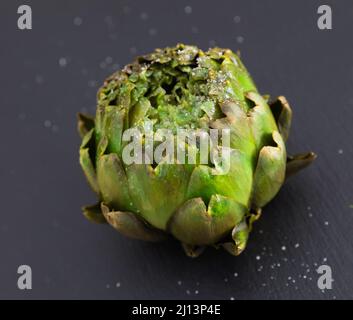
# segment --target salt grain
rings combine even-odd
[[[241,19],[241,17],[239,16],[235,16],[233,19],[234,22],[236,23],[240,23]]]
[[[239,44],[243,43],[244,41],[244,37],[240,36],[239,35],[236,39]]]
[[[59,60],[59,66],[61,67],[65,67],[67,64],[67,59],[63,57],[62,56]]]
[[[190,6],[186,6],[184,9],[185,13],[187,14],[191,14],[192,12],[192,7]]]
[[[142,12],[140,15],[140,18],[143,20],[147,20],[148,18],[148,14],[146,12]]]
[[[81,25],[83,21],[81,17],[75,17],[73,21],[74,25],[79,26]]]
[[[156,35],[157,31],[155,28],[150,28],[149,31],[148,30],[150,36],[152,36]]]

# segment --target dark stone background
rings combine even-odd
[[[353,46],[352,42],[353,4],[351,0],[329,1],[244,1],[74,1],[19,1],[1,0],[0,5],[0,135],[2,144],[0,166],[1,209],[0,230],[0,298],[135,299],[141,298],[184,299],[342,299],[353,299],[353,164],[352,160],[353,80]],[[288,148],[291,153],[313,150],[320,156],[311,168],[289,180],[278,196],[264,211],[263,217],[256,225],[247,249],[240,257],[232,257],[224,252],[210,249],[198,259],[187,258],[176,242],[149,244],[126,239],[107,226],[95,225],[85,220],[79,211],[81,205],[95,202],[95,197],[88,187],[78,164],[79,137],[76,132],[76,112],[84,111],[94,112],[96,88],[113,70],[131,61],[136,54],[147,53],[156,47],[172,45],[178,42],[195,44],[205,49],[217,45],[241,51],[244,61],[254,77],[262,93],[285,94],[294,109],[294,122]],[[317,27],[317,6],[329,3],[333,10],[333,31],[320,31]],[[33,31],[17,30],[17,7],[23,3],[31,5],[33,12]],[[333,289],[322,292],[318,289],[316,267],[322,264],[331,265],[334,279]],[[33,291],[17,290],[17,267],[22,264],[31,265],[33,272]],[[193,9],[191,13],[184,12],[187,5]],[[234,16],[240,16],[240,22],[234,22]]]

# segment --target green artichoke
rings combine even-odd
[[[261,96],[239,57],[229,49],[214,48],[204,52],[196,47],[179,44],[173,48],[157,49],[152,53],[141,57],[108,78],[98,92],[97,101],[97,110],[95,118],[82,114],[78,116],[78,129],[82,139],[80,150],[80,164],[91,187],[98,194],[99,204],[82,208],[87,219],[97,222],[106,222],[126,236],[147,241],[159,241],[171,235],[180,241],[188,256],[198,256],[206,246],[222,247],[234,255],[240,254],[245,248],[253,222],[259,218],[262,209],[277,193],[287,177],[311,163],[317,156],[312,152],[290,157],[286,155],[285,141],[288,137],[291,124],[292,112],[285,98],[281,97],[268,104],[269,96]],[[159,129],[169,129],[174,133],[179,129],[194,130],[227,129],[229,133],[229,170],[223,174],[214,174],[215,165],[211,163],[201,163],[199,155],[194,163],[167,162],[129,163],[123,161],[123,152],[128,143],[122,138],[126,129],[148,127],[154,132]],[[159,146],[153,142],[152,150]],[[140,141],[145,144],[145,136]]]

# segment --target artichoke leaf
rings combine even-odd
[[[134,213],[130,212],[118,211],[110,211],[109,207],[102,203],[101,208],[103,214],[108,223],[122,234],[128,237],[144,241],[155,242],[163,240],[165,238],[165,234],[164,234],[158,230],[153,228],[148,225],[138,216]]]
[[[272,135],[273,131],[278,130],[275,120],[273,116],[270,108],[262,96],[256,92],[250,91],[245,94],[245,96],[252,105],[253,105],[248,112],[249,122],[252,129],[253,135],[258,151],[260,151],[263,146],[269,145],[272,141]]]
[[[256,87],[254,83],[248,73],[246,69],[242,64],[239,58],[230,50],[225,50],[224,55],[224,59],[221,65],[221,71],[227,75],[229,81],[226,82],[226,91],[228,96],[232,96],[236,100],[243,106],[245,107],[244,93],[250,91],[257,91]]]
[[[250,212],[249,216],[248,217],[248,224],[249,232],[251,232],[253,227],[254,222],[255,222],[260,218],[262,213],[262,209],[260,208],[259,208],[254,211],[256,212]]]
[[[244,217],[247,211],[246,207],[229,198],[218,195],[213,195],[207,208],[204,202],[201,198],[194,198],[189,200],[177,210],[168,223],[168,229],[177,239],[186,244],[199,246],[208,245],[215,243],[226,236],[234,226],[238,224]]]
[[[226,242],[221,244],[221,245],[226,251],[235,256],[239,255],[243,252],[246,247],[249,235],[249,229],[245,219],[244,220],[234,227],[232,231],[232,236],[233,242]]]
[[[122,163],[119,157],[116,154],[112,153],[107,155],[103,155],[98,159],[97,166],[97,180],[103,201],[111,207],[117,210],[124,211],[135,211],[135,207],[134,207],[127,187],[128,183],[127,177]]]
[[[287,178],[310,165],[317,157],[316,153],[311,152],[307,152],[309,153],[298,154],[293,156],[288,156],[287,159],[286,174],[286,178]]]
[[[93,191],[99,194],[99,188],[98,186],[96,173],[94,165],[92,161],[91,153],[92,145],[94,145],[94,139],[93,137],[94,133],[94,129],[92,129],[84,136],[79,152],[79,161],[82,168],[89,184]]]
[[[182,246],[186,255],[192,258],[195,258],[201,255],[206,248],[205,246],[195,246],[183,243],[182,242]]]
[[[95,125],[95,122],[94,117],[82,113],[78,113],[77,116],[78,121],[77,124],[77,128],[79,133],[82,139],[91,129],[93,129]]]
[[[260,151],[258,160],[254,175],[254,184],[252,198],[252,208],[261,208],[267,204],[277,193],[284,182],[286,166],[286,152],[284,143],[282,137],[278,131],[274,131],[272,135],[273,141],[277,146],[265,146]]]
[[[292,111],[288,102],[284,96],[279,96],[274,102],[270,103],[270,107],[277,124],[279,131],[282,136],[284,141],[288,139],[290,131],[292,118]]]
[[[251,157],[254,157],[256,153],[256,146],[251,129],[249,125],[249,120],[246,113],[243,108],[237,101],[228,100],[220,104],[221,111],[227,116],[224,118],[218,119],[212,122],[211,125],[212,128],[221,130],[224,129],[230,129],[230,146],[231,148],[240,150]]]
[[[118,106],[107,106],[103,108],[101,107],[97,109],[97,122],[96,126],[97,130],[96,135],[96,140],[98,144],[103,139],[101,138],[106,137],[108,143],[107,148],[108,151],[114,153],[121,154],[122,144],[122,136],[124,128],[124,123],[126,120],[126,109]]]
[[[230,149],[230,154],[229,159],[225,158],[222,165],[226,168],[228,163],[229,170],[224,172],[224,174],[214,174],[218,172],[213,168],[206,165],[198,165],[193,171],[189,182],[187,195],[188,199],[201,197],[207,204],[213,194],[218,194],[230,198],[245,206],[248,206],[251,193],[253,178],[253,166],[247,154],[235,149]]]
[[[93,205],[87,206],[82,207],[83,214],[86,218],[92,222],[99,223],[105,223],[107,222],[101,210],[101,206],[99,201],[98,203]]]
[[[126,172],[128,180],[128,187],[131,197],[134,206],[142,217],[153,226],[159,229],[165,230],[167,223],[171,216],[178,207],[183,204],[186,198],[187,187],[192,168],[192,165],[182,165],[174,163],[167,163],[161,162],[154,169],[151,165],[145,164],[132,164],[126,168]]]

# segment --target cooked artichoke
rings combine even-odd
[[[291,125],[292,112],[285,98],[281,96],[268,105],[268,97],[259,94],[252,79],[237,55],[228,49],[214,48],[204,52],[196,47],[179,44],[175,47],[156,50],[152,53],[138,58],[132,63],[108,78],[98,92],[98,104],[95,118],[79,114],[78,129],[83,139],[80,149],[80,163],[90,185],[99,197],[99,204],[83,208],[84,216],[96,222],[107,222],[123,234],[130,237],[150,241],[157,241],[171,235],[180,241],[188,255],[193,256],[200,254],[205,246],[223,247],[233,255],[237,255],[244,251],[253,222],[259,218],[262,209],[278,192],[286,177],[310,164],[317,157],[312,152],[287,158],[285,144]],[[178,129],[191,130],[229,130],[229,171],[216,175],[214,163],[202,163],[199,156],[194,163],[166,162],[126,163],[123,158],[124,149],[129,143],[122,138],[128,128],[151,128],[154,133],[160,129],[167,129],[175,133]],[[153,144],[152,149],[156,149],[159,145]],[[145,144],[143,135],[140,143]]]

